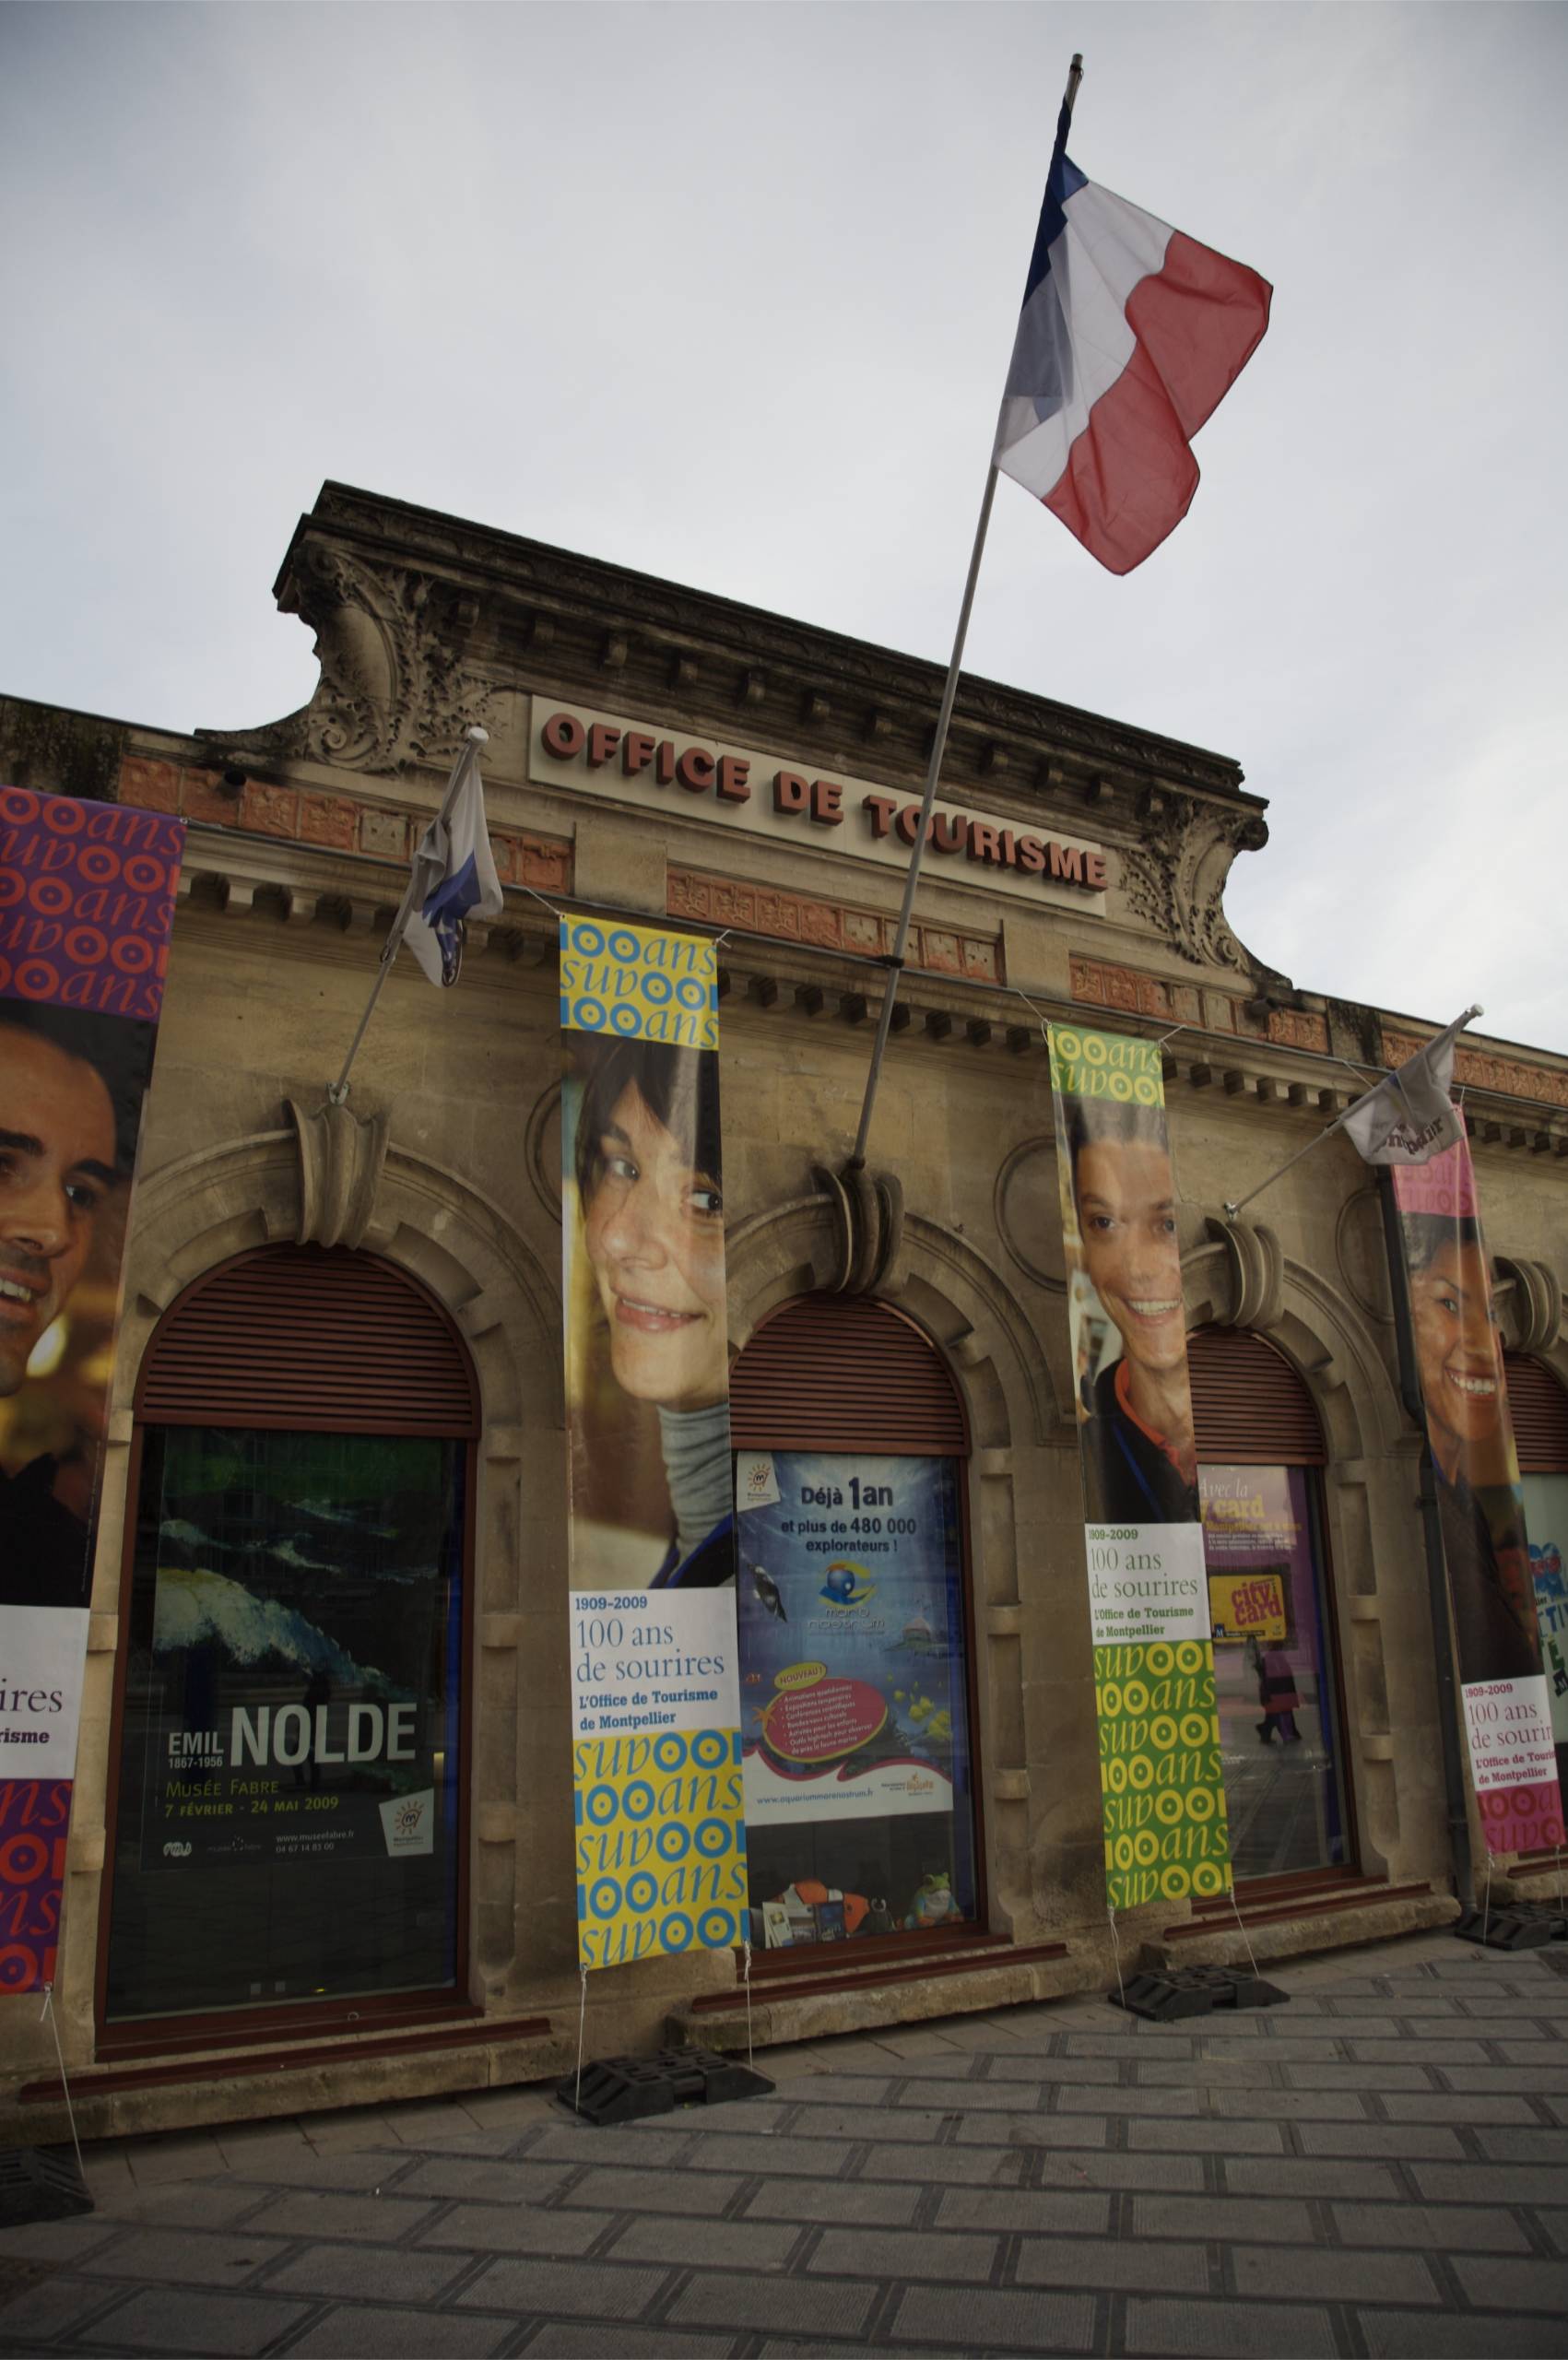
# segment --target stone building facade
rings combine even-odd
[[[1354,1069],[1397,1063],[1435,1026],[1299,987],[1239,942],[1223,912],[1227,872],[1267,844],[1264,808],[1233,761],[1008,688],[964,680],[942,795],[992,834],[929,861],[868,1152],[869,1187],[843,1186],[902,884],[898,811],[919,796],[941,683],[935,667],[675,585],[329,483],[289,545],[276,596],[315,633],[321,680],[305,708],[271,726],[178,735],[9,701],[0,704],[0,778],[182,814],[190,832],[134,1208],[111,1420],[57,2002],[83,2131],[228,2118],[541,2077],[571,2064],[579,2021],[569,1752],[555,910],[621,912],[719,933],[732,1351],[788,1303],[835,1292],[892,1304],[929,1339],[962,1400],[984,1924],[884,1981],[867,1962],[755,1983],[753,2030],[771,2039],[1102,1985],[1111,1974],[1074,1409],[1043,1016],[1162,1039],[1189,1325],[1266,1339],[1307,1390],[1324,1437],[1321,1552],[1346,1825],[1333,1872],[1240,1894],[1246,1924],[1166,1903],[1122,1923],[1122,1954],[1225,1958],[1348,1942],[1455,1914],[1432,1620],[1415,1491],[1421,1440],[1400,1399],[1376,1188],[1347,1142],[1329,1141],[1234,1221],[1223,1210],[1306,1143],[1361,1088]],[[409,1272],[454,1322],[478,1381],[464,1719],[467,1849],[458,1986],[438,2021],[212,2026],[132,2056],[101,2006],[111,1775],[130,1579],[125,1500],[143,1356],[186,1289],[242,1254],[311,1242]],[[1561,1294],[1568,1263],[1568,1061],[1471,1034],[1457,1056],[1507,1340],[1568,1382]],[[338,1107],[326,1097],[372,980],[377,950],[462,733],[477,723],[504,914],[471,936],[460,986],[439,995],[400,961]],[[745,2040],[737,1965],[727,1952],[600,1972],[587,1988],[589,2055],[682,2034]],[[666,790],[548,749],[543,724],[560,713],[713,754]],[[59,2136],[51,2040],[32,2000],[0,2000],[0,2061],[22,2137]],[[804,782],[799,808],[723,807],[718,761]],[[809,788],[849,781],[836,815]],[[1019,867],[1025,837],[1062,854]]]

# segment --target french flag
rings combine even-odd
[[[1189,442],[1227,392],[1266,332],[1272,289],[1256,272],[1198,243],[1085,178],[1065,153],[1070,110],[1063,106],[996,440],[994,464],[1043,502],[1110,572],[1125,575],[1150,554],[1185,516],[1199,480]]]

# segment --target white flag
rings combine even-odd
[[[1456,1143],[1463,1135],[1463,1121],[1450,1096],[1456,1035],[1482,1009],[1472,1006],[1427,1045],[1351,1106],[1338,1120],[1365,1161],[1373,1164],[1421,1165]]]
[[[440,985],[454,985],[460,972],[466,916],[476,912],[482,917],[500,916],[504,904],[486,828],[479,755],[486,733],[474,731],[460,754],[442,803],[446,818],[438,817],[427,828],[415,855],[411,911],[402,938],[430,982]]]

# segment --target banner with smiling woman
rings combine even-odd
[[[1108,1893],[1113,1908],[1227,1891],[1231,1868],[1174,1200],[1158,1044],[1055,1025],[1049,1039],[1073,1370],[1083,1481]]]
[[[662,1953],[736,1946],[746,1937],[747,1879],[737,1648],[735,1516],[728,1410],[724,1212],[718,1089],[716,959],[713,943],[666,930],[572,918],[561,921],[563,1242],[574,1769],[580,1962],[585,1966],[616,1965]]]
[[[1421,1165],[1396,1167],[1391,1174],[1409,1280],[1415,1354],[1434,1471],[1472,1772],[1489,1849],[1494,1855],[1560,1845],[1562,1837],[1562,1810],[1520,1478],[1468,1139]]]

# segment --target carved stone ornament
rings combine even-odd
[[[310,1113],[297,1101],[287,1102],[298,1136],[300,1175],[300,1212],[296,1242],[352,1248],[360,1246],[371,1228],[387,1150],[388,1118],[385,1114],[361,1119],[341,1104],[326,1104]]]
[[[1222,899],[1224,883],[1238,851],[1260,849],[1268,838],[1267,825],[1258,813],[1227,811],[1196,804],[1188,796],[1162,796],[1159,809],[1148,812],[1138,844],[1118,847],[1124,889],[1133,912],[1169,938],[1174,948],[1192,962],[1254,974],[1259,965],[1232,931],[1224,915]]]
[[[1506,1340],[1513,1349],[1525,1352],[1543,1352],[1554,1345],[1562,1320],[1563,1304],[1562,1288],[1557,1274],[1544,1263],[1502,1257],[1495,1257],[1495,1268],[1499,1279],[1498,1307]]]
[[[313,630],[322,675],[309,704],[275,724],[249,732],[199,731],[198,737],[216,747],[277,760],[312,760],[339,768],[385,775],[442,764],[454,756],[470,726],[483,723],[493,698],[489,683],[464,666],[457,649],[467,634],[471,598],[454,584],[406,570],[372,571],[339,549],[307,538],[291,562],[278,602],[285,612],[297,612]]]
[[[884,1282],[897,1257],[902,1236],[903,1199],[902,1185],[896,1177],[878,1175],[847,1166],[841,1174],[818,1166],[812,1174],[817,1188],[832,1205],[837,1233],[837,1274],[830,1291],[859,1295],[875,1292]]]

